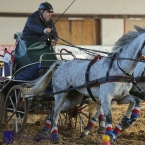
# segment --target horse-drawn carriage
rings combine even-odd
[[[81,112],[79,108],[83,108],[82,105],[86,100],[84,96],[91,96],[92,93],[95,98],[99,99],[103,109],[106,119],[106,131],[105,133],[109,135],[113,142],[117,137],[119,132],[123,129],[131,126],[132,122],[138,118],[140,110],[140,106],[141,100],[134,95],[130,95],[129,92],[133,85],[143,97],[140,98],[144,100],[144,96],[143,91],[137,84],[136,80],[132,74],[141,56],[145,54],[145,39],[144,41],[145,30],[139,27],[135,27],[137,32],[130,32],[126,34],[118,40],[114,47],[115,53],[110,54],[99,61],[98,62],[96,58],[91,61],[73,60],[63,63],[59,61],[55,62],[48,68],[48,65],[44,65],[40,62],[27,64],[32,61],[27,60],[28,56],[33,53],[34,47],[30,47],[30,53],[29,52],[25,55],[16,55],[15,59],[17,60],[17,57],[22,56],[22,60],[17,63],[16,67],[13,67],[16,71],[11,78],[4,78],[1,82],[1,97],[3,101],[1,101],[1,111],[4,103],[4,113],[1,118],[4,118],[4,122],[7,122],[7,127],[10,123],[11,128],[17,132],[19,132],[23,129],[27,119],[28,112],[35,112],[39,107],[49,111],[51,115],[49,119],[50,123],[52,120],[51,136],[53,141],[57,142],[59,138],[57,124],[58,120],[59,112],[61,112],[62,107],[69,97],[68,97],[72,91],[79,94],[74,95],[67,103],[70,106],[68,107],[75,106],[77,102],[79,105],[72,111],[66,114],[71,116],[77,116]],[[112,125],[111,104],[112,101],[117,101],[121,103],[131,103],[133,104],[129,109],[121,121],[113,131]],[[94,125],[96,121],[93,117],[86,127],[87,134]],[[27,74],[31,74],[32,69],[33,67],[35,75],[31,75],[35,78],[30,77],[27,81]],[[139,68],[135,73],[136,75],[140,75]],[[25,46],[21,44],[22,48],[27,48],[27,52],[29,47],[22,47]],[[47,83],[51,82],[51,77],[53,86]],[[46,93],[52,91],[52,86],[54,93]],[[50,94],[49,98],[44,96]],[[52,108],[54,102],[56,106]],[[24,63],[25,67],[20,65]],[[42,70],[43,74],[38,70]],[[15,51],[17,53],[17,46]],[[60,119],[62,119],[61,114],[60,115]],[[29,46],[31,44],[25,44]],[[47,102],[47,105],[43,102]],[[95,113],[95,119],[97,116]],[[12,124],[12,118],[14,122]],[[19,68],[17,71],[17,66]],[[80,116],[81,121],[83,121]],[[37,44],[36,47],[38,49]],[[45,70],[49,70],[46,72]],[[92,87],[90,91],[90,87]],[[74,91],[76,90],[80,92]],[[53,94],[51,98],[51,94]]]
[[[51,64],[57,60],[57,56],[61,53],[55,53],[52,48],[45,43],[41,42],[36,43],[28,42],[21,40],[21,33],[16,33],[15,38],[17,43],[16,48],[14,52],[10,53],[5,50],[4,59],[2,55],[0,61],[3,66],[3,73],[1,73],[0,88],[0,125],[5,124],[7,128],[5,130],[11,130],[17,133],[22,132],[25,127],[27,120],[29,114],[50,114],[54,105],[54,99],[53,94],[52,85],[53,84],[49,83],[43,95],[37,96],[39,95],[32,94],[26,97],[24,93],[24,89],[21,84],[30,82],[36,79],[45,74],[45,73],[49,68]],[[60,113],[59,118],[59,124],[61,125],[65,124],[69,120],[71,124],[71,117],[75,118],[74,127],[76,127],[78,120],[80,124],[80,130],[82,133],[82,124],[86,126],[82,116],[85,116],[88,121],[89,116],[82,111],[88,106],[84,106],[84,104],[87,104],[85,96],[83,100],[76,106],[69,109],[64,112]],[[77,91],[70,91],[68,96],[72,97],[77,94]],[[72,55],[72,53],[64,53],[60,55]],[[25,88],[28,92],[30,88]],[[51,95],[47,95],[47,93],[52,93]]]

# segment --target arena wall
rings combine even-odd
[[[96,42],[95,44],[95,37],[91,34],[87,32],[90,38],[91,36],[94,41],[93,43],[92,41],[92,45],[96,44],[97,47],[97,45],[108,46],[113,46],[116,41],[125,33],[131,30],[134,30],[134,25],[138,25],[142,27],[145,25],[145,21],[144,18],[130,18],[129,15],[140,15],[145,16],[144,1],[145,0],[137,0],[139,1],[133,0],[107,0],[109,1],[103,0],[93,0],[89,1],[85,0],[76,0],[73,4],[66,12],[66,14],[70,14],[70,16],[74,16],[74,14],[81,14],[86,17],[89,13],[92,17],[100,23],[100,26],[97,26],[97,37],[101,37]],[[31,1],[27,0],[23,1],[17,0],[0,0],[0,49],[2,48],[3,49],[7,45],[10,49],[14,47],[15,41],[13,37],[15,32],[20,32],[22,31],[26,21],[27,17],[28,16],[18,16],[17,13],[26,14],[34,12],[37,8],[40,3],[44,1],[40,0]],[[58,0],[49,0],[48,2],[52,4],[54,8],[55,14],[62,14],[71,3],[73,0],[60,0],[58,5]],[[122,15],[126,14],[125,18],[117,18],[116,14],[121,15]],[[114,18],[106,18],[106,14],[108,16],[110,15],[114,15]],[[102,18],[98,19],[97,16],[98,15],[102,14]],[[12,12],[13,16],[10,16],[12,17],[7,16],[7,13],[11,14]],[[65,39],[65,35],[60,35],[62,36],[60,37]],[[55,20],[59,17],[55,15]],[[70,21],[68,16],[67,20]],[[74,45],[77,45],[75,42]],[[53,19],[53,14],[52,17]]]
[[[129,14],[140,15],[144,15],[145,13],[144,4],[144,0],[89,0],[91,1],[85,0],[76,0],[72,6],[71,6],[67,12],[69,14],[120,14],[126,14],[131,15]],[[30,13],[36,10],[37,6],[42,2],[44,1],[40,0],[31,0],[33,1],[27,0],[0,0],[0,12],[13,12]],[[61,1],[55,0],[48,0],[48,2],[49,2],[53,5],[55,13],[61,14],[70,4],[73,0],[59,0]]]

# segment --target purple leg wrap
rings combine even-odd
[[[45,125],[42,130],[47,131],[49,131],[51,128],[51,121],[49,120],[47,120],[45,124]]]
[[[106,134],[109,134],[107,135],[112,134],[112,125],[111,124],[107,124],[106,127]]]
[[[96,124],[96,121],[93,119],[91,119],[87,126],[86,125],[85,130],[92,130],[93,129],[95,124]]]
[[[57,127],[54,127],[51,132],[50,138],[53,142],[54,141],[57,139],[58,139],[59,135],[58,136],[58,131]]]
[[[113,131],[113,133],[115,136],[117,138],[122,129],[121,125],[119,123]]]
[[[134,110],[132,110],[131,119],[133,118],[136,119],[138,118],[140,111],[140,106],[139,105],[135,105]]]

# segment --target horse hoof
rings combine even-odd
[[[114,134],[108,134],[110,137],[110,141],[111,145],[116,145],[116,138]]]
[[[105,132],[106,128],[104,127],[99,127],[97,131],[98,135],[102,136],[103,134],[104,136]]]
[[[80,138],[84,138],[88,136],[88,134],[86,134],[85,132],[81,134],[80,137]]]
[[[116,141],[114,140],[112,140],[110,141],[111,145],[116,145]]]
[[[62,142],[62,139],[59,137],[58,137],[52,140],[52,142],[53,144],[57,144]]]

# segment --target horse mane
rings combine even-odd
[[[139,27],[141,26],[136,26],[136,24],[134,27],[136,31],[130,31],[125,34],[116,42],[115,41],[115,46],[113,48],[113,52],[119,52],[120,50],[121,49],[125,46],[129,44],[129,42],[130,42],[140,35],[144,33],[145,33],[145,27],[143,28]]]

